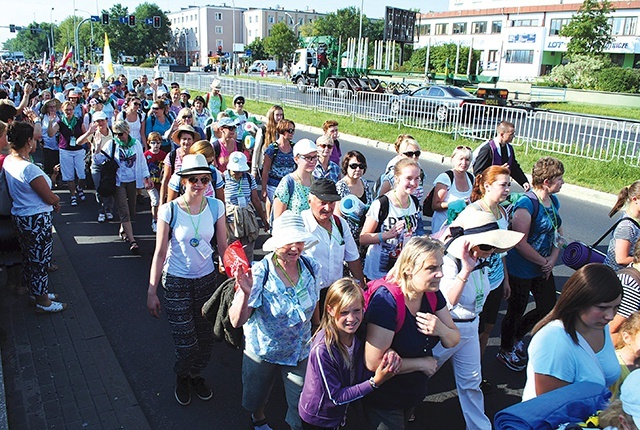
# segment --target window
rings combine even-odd
[[[278,22],[282,22],[284,21],[284,17],[282,16],[281,16],[278,18]]]
[[[466,34],[467,32],[467,23],[463,22],[459,22],[461,23],[454,23],[453,26],[453,34]]]
[[[617,17],[615,18],[610,18],[609,22],[611,26],[611,35],[624,36],[636,35],[637,17]]]
[[[216,26],[215,29],[215,33],[218,34],[223,34],[223,27],[221,26]]]
[[[274,23],[274,19],[273,15],[268,15],[268,17],[267,21],[269,24],[273,24]]]
[[[427,95],[430,97],[444,97],[445,93],[444,92],[441,88],[437,87],[430,87]]]
[[[251,37],[252,35],[252,31],[250,30],[248,30],[248,36]]]
[[[223,21],[223,14],[220,12],[216,12],[215,15],[215,20],[221,21],[222,19]]]
[[[550,35],[559,35],[561,29],[570,22],[570,18],[565,18],[563,19],[551,19],[550,24],[549,36]]]
[[[511,63],[532,64],[533,62],[533,58],[534,50],[507,50],[505,58],[505,63]]]
[[[498,60],[498,50],[489,50],[488,53],[487,61],[490,62],[497,62]]]
[[[423,36],[432,34],[431,33],[431,25],[429,24],[421,24],[423,25],[419,25],[415,28],[417,28],[418,35],[422,35]]]
[[[448,30],[447,28],[449,24],[443,23],[439,24],[436,24],[435,29],[435,35],[446,35]]]
[[[497,34],[501,33],[502,23],[502,21],[493,21],[492,24],[491,33],[493,34]]]
[[[487,22],[485,21],[482,21],[478,22],[473,22],[471,28],[471,33],[474,34],[482,34],[486,33],[487,27]]]
[[[615,53],[611,53],[613,54],[610,54],[611,61],[612,63],[621,67],[623,66],[625,57],[625,54]]]
[[[514,20],[512,26],[513,27],[525,27],[538,26],[538,20],[536,19],[523,19],[519,20]]]
[[[250,15],[248,19],[249,23],[252,23],[252,18]]]
[[[223,40],[219,39],[216,39],[216,43],[215,46],[217,47],[221,47],[222,49],[223,45]]]

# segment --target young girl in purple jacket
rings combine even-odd
[[[373,376],[364,366],[364,342],[355,336],[364,315],[364,297],[361,289],[352,278],[342,278],[333,283],[328,290],[325,303],[326,309],[319,329],[314,336],[309,358],[302,392],[299,403],[299,413],[305,430],[338,429],[345,424],[346,413],[348,404],[359,399],[368,394],[393,376],[400,368],[401,360],[397,353],[389,348]]]

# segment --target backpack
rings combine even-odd
[[[381,231],[382,223],[388,216],[389,212],[389,199],[387,195],[383,195],[377,198],[380,202],[380,207],[378,219],[379,219],[378,224],[374,232],[377,233]],[[413,201],[417,208],[419,208],[419,201],[417,197],[410,195],[410,197]]]
[[[406,309],[403,292],[399,286],[387,281],[386,277],[381,279],[370,281],[367,285],[368,288],[364,291],[365,305],[365,310],[367,309],[376,291],[382,287],[387,289],[391,293],[395,300],[396,304],[396,322],[395,333],[399,332],[403,326],[406,314]],[[426,295],[433,313],[435,313],[437,302],[437,296],[435,292],[427,292]]]
[[[115,140],[112,140],[112,154],[110,157],[106,152],[102,151],[100,152],[107,157],[107,161],[100,166],[100,181],[97,185],[97,191],[100,196],[108,197],[113,195],[117,187],[116,182],[117,170],[119,169],[119,165],[115,160],[115,155],[116,147]]]
[[[219,140],[218,139],[214,139],[211,143],[214,149],[216,160],[218,160],[220,156],[221,152],[221,145]],[[246,151],[245,150],[244,143],[241,139],[240,141],[236,141],[237,149],[237,151],[242,152]]]
[[[423,215],[431,217],[434,215],[433,203],[435,192],[435,185],[430,191],[426,197],[424,202],[423,209]],[[452,170],[448,170],[443,173],[446,173],[452,183],[453,183],[454,174]],[[467,176],[469,180],[473,185],[474,182],[474,178],[472,174],[467,171]]]
[[[5,172],[5,168],[0,168],[0,216],[10,216],[13,202],[10,194]]]
[[[514,193],[509,197],[510,202],[505,209],[507,213],[508,217],[508,229],[512,231],[512,224],[513,218],[515,211],[515,205],[520,199],[525,198],[529,198],[531,202],[533,207],[533,211],[531,214],[531,221],[528,236],[529,238],[533,232],[535,225],[535,220],[538,216],[540,203],[537,196],[534,192],[530,190],[524,193]],[[552,206],[556,207],[556,202],[554,202],[555,197],[551,195],[551,200]],[[515,195],[515,198],[511,197]]]

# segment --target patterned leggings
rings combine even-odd
[[[49,293],[49,277],[47,269],[51,261],[52,257],[53,236],[52,231],[52,212],[46,212],[30,216],[13,216],[14,222],[19,234],[18,237],[22,254],[23,262],[23,285],[29,286],[31,295],[43,295]]]
[[[199,374],[209,362],[213,345],[212,324],[202,316],[202,305],[214,294],[216,275],[215,271],[210,274],[200,278],[192,279],[178,277],[165,273],[163,277],[163,286],[165,293],[166,311],[176,349],[175,355],[176,359],[174,370],[180,377]]]

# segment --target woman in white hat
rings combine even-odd
[[[206,94],[206,101],[205,103],[211,114],[215,119],[219,112],[224,112],[227,108],[224,98],[221,94],[222,86],[222,82],[218,79],[214,79],[210,85],[211,91]]]
[[[246,155],[237,151],[230,154],[227,170],[223,174],[225,183],[224,191],[227,219],[228,237],[229,243],[240,239],[249,262],[253,261],[253,254],[255,242],[259,234],[259,226],[256,218],[258,215],[263,222],[265,230],[269,229],[268,221],[263,210],[258,193],[258,187],[254,177],[248,173],[250,169],[248,165]]]
[[[192,389],[201,400],[209,400],[214,396],[200,373],[208,364],[213,346],[212,324],[202,317],[202,306],[209,299],[216,287],[216,271],[213,255],[216,246],[220,255],[224,255],[227,247],[224,206],[218,199],[205,197],[204,193],[211,180],[211,172],[203,154],[189,154],[184,157],[182,169],[179,173],[186,192],[179,198],[159,207],[155,250],[151,266],[147,300],[147,306],[152,316],[159,318],[161,304],[156,291],[161,281],[165,296],[165,307],[176,349],[174,370],[176,374],[175,398],[180,405],[187,406],[191,401]]]
[[[308,197],[312,181],[312,173],[318,160],[318,150],[314,142],[308,139],[301,139],[293,148],[293,157],[297,166],[296,170],[282,178],[274,193],[273,208],[273,218],[275,219],[281,215],[285,210],[290,210],[299,214],[304,210],[309,209]]]
[[[480,212],[472,208],[467,208],[459,215],[450,228],[451,236],[446,243],[442,269],[443,275],[440,286],[446,300],[452,318],[460,333],[460,341],[455,347],[447,349],[440,345],[435,347],[433,353],[440,368],[448,359],[452,358],[457,391],[467,428],[491,430],[492,426],[484,411],[484,398],[480,386],[482,379],[478,328],[479,322],[478,315],[482,310],[490,288],[487,266],[487,260],[494,253],[503,253],[517,245],[525,237],[523,233],[501,229],[493,214],[486,212]]]
[[[273,224],[273,236],[265,242],[263,249],[271,252],[253,266],[251,273],[238,273],[238,288],[229,311],[230,320],[234,327],[243,327],[245,339],[242,376],[243,380],[243,407],[251,412],[254,429],[269,429],[264,409],[277,373],[282,375],[288,404],[286,421],[294,430],[301,430],[302,426],[298,411],[298,402],[302,388],[310,346],[312,318],[320,294],[316,279],[319,267],[315,260],[302,256],[302,252],[317,242],[306,230],[301,216],[291,211],[285,211]]]

